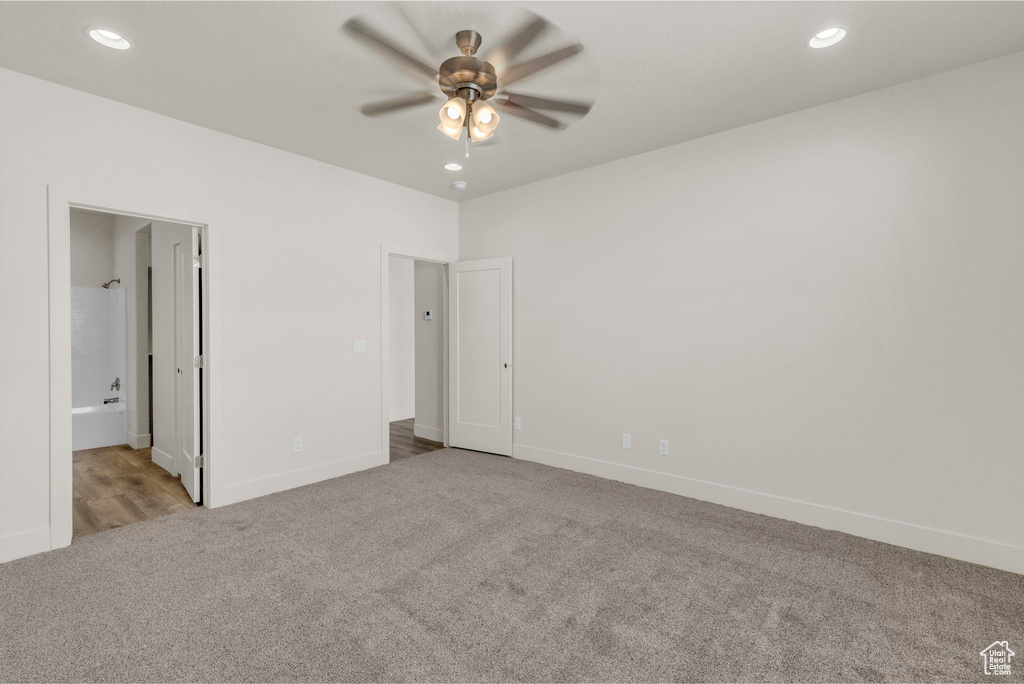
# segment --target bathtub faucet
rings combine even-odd
[[[112,384],[110,389],[113,391],[114,390],[118,390],[119,392],[121,384],[118,376]]]

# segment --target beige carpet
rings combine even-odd
[[[1024,655],[1024,577],[593,477],[490,455],[444,450],[327,482],[220,509],[198,509],[76,539],[72,547],[0,565],[0,679],[7,681],[863,681],[986,681],[978,651],[999,638]]]

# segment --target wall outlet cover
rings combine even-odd
[[[303,451],[303,438],[297,437],[293,439],[293,453],[298,453]]]
[[[659,443],[659,455],[669,455],[669,444],[668,440],[661,439]]]
[[[365,353],[367,350],[367,341],[364,339],[355,339],[354,342],[354,353]]]
[[[631,434],[622,433],[622,449],[631,449]]]
[[[521,428],[521,422],[519,417],[515,417],[514,420],[514,429],[516,430],[520,430]]]

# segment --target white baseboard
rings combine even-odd
[[[0,563],[3,563],[50,550],[51,546],[51,528],[47,526],[0,537]]]
[[[384,462],[380,451],[359,455],[241,482],[226,485],[217,489],[215,508],[314,483],[382,465]]]
[[[154,446],[151,451],[151,457],[153,462],[174,475],[180,474],[176,467],[176,462],[173,456],[166,453]]]
[[[817,527],[833,530],[912,549],[962,560],[1024,575],[1024,548],[1003,543],[778,496],[626,465],[524,445],[516,444],[513,448],[513,457],[702,500]]]
[[[151,447],[151,434],[146,434],[138,435],[128,432],[127,435],[127,443],[134,449],[141,449]]]
[[[433,441],[442,442],[444,441],[444,433],[443,429],[423,425],[414,423],[414,436]]]

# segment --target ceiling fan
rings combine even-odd
[[[568,125],[538,110],[585,115],[591,110],[591,104],[529,95],[508,91],[509,86],[580,53],[584,49],[580,43],[574,43],[548,53],[516,63],[515,59],[547,28],[548,22],[542,18],[534,16],[483,59],[476,55],[482,43],[482,36],[474,30],[460,30],[455,37],[455,43],[462,54],[446,60],[437,68],[430,66],[358,18],[350,19],[343,27],[346,33],[406,69],[435,81],[442,92],[448,99],[439,111],[439,131],[457,141],[465,128],[468,142],[479,142],[491,138],[500,121],[499,111],[552,129],[561,129]],[[359,109],[364,115],[372,117],[431,103],[437,99],[437,91],[428,90],[364,105]],[[510,65],[498,74],[490,60]]]

